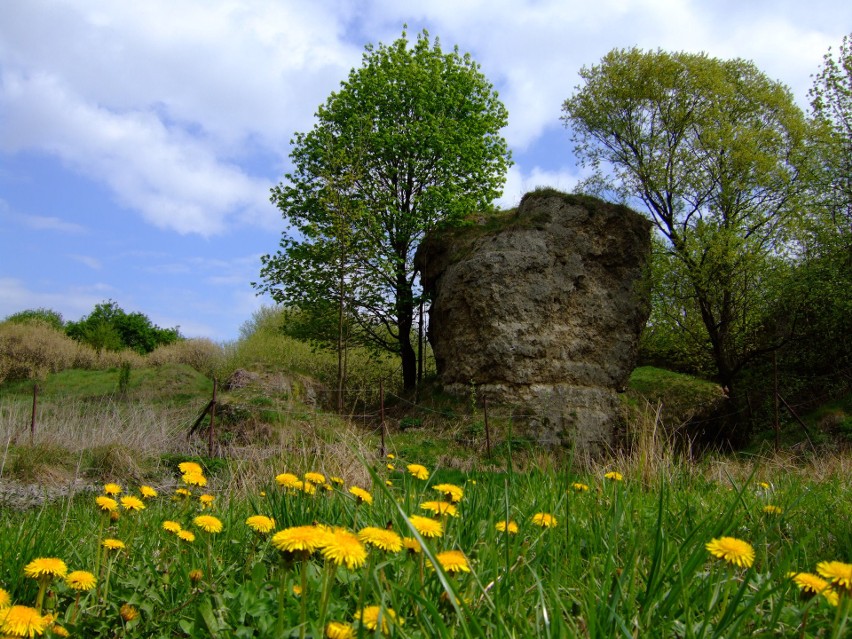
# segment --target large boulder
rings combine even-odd
[[[608,445],[620,415],[617,392],[623,390],[636,361],[639,334],[650,313],[647,271],[650,254],[650,221],[634,211],[593,198],[544,190],[527,194],[516,211],[482,217],[469,226],[432,234],[424,240],[415,259],[425,290],[432,296],[428,335],[435,356],[439,378],[447,392],[468,396],[473,383],[478,393],[494,401],[516,405],[529,434],[542,442],[572,444],[585,451]]]

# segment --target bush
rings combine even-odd
[[[190,366],[197,371],[210,377],[214,375],[222,364],[224,359],[224,349],[213,341],[204,338],[184,339],[171,344],[158,347],[147,356],[147,363],[152,366],[159,366],[170,363],[185,364]]]
[[[57,372],[73,366],[78,358],[80,346],[64,334],[46,323],[37,321],[31,321],[26,323],[6,322],[0,325],[0,381],[28,379],[43,379],[50,373]]]

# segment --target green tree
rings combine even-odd
[[[581,69],[582,83],[563,106],[565,124],[573,129],[576,152],[582,163],[594,169],[593,183],[605,185],[623,199],[642,202],[662,236],[673,267],[686,284],[707,336],[706,343],[720,381],[734,397],[736,376],[750,360],[778,343],[765,343],[760,323],[772,300],[766,282],[783,269],[788,233],[797,213],[801,166],[807,158],[808,124],[786,87],[768,78],[747,60],[717,60],[702,54],[647,52],[635,49],[610,51],[598,65]]]
[[[367,46],[362,63],[316,112],[317,123],[309,133],[296,133],[291,156],[294,168],[285,181],[272,189],[272,201],[279,207],[288,226],[277,254],[262,258],[261,283],[254,285],[288,307],[320,308],[322,300],[336,304],[341,329],[350,319],[374,346],[400,354],[404,387],[416,385],[416,354],[411,341],[415,310],[421,293],[412,257],[423,235],[441,224],[459,224],[471,211],[488,209],[500,192],[511,157],[499,132],[507,123],[507,111],[469,54],[444,53],[436,39],[433,44],[425,30],[410,47],[405,31],[392,45]]]
[[[159,346],[173,343],[180,338],[179,327],[164,329],[154,325],[146,315],[138,312],[128,314],[111,299],[96,305],[91,313],[77,322],[68,322],[65,329],[69,337],[91,345],[99,352],[103,350],[117,350],[128,348],[143,354],[149,353]]]
[[[41,322],[57,330],[62,331],[64,327],[64,321],[60,313],[51,309],[43,308],[29,309],[10,315],[5,318],[4,322],[20,323]]]

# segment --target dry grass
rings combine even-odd
[[[211,378],[222,366],[225,356],[223,347],[208,339],[198,338],[194,339],[181,340],[171,344],[158,347],[145,358],[148,366],[157,366],[172,363],[189,365],[197,371]]]

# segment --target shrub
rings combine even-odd
[[[171,363],[186,364],[203,374],[212,377],[221,365],[224,358],[224,351],[221,346],[206,338],[183,339],[172,344],[160,346],[147,356],[148,365],[157,366]]]
[[[78,357],[79,345],[62,333],[44,322],[32,321],[27,323],[5,322],[0,325],[0,381],[28,379],[42,379],[50,373],[57,372],[73,366]]]

